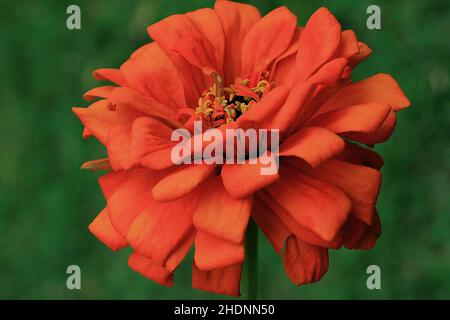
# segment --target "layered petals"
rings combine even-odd
[[[270,158],[272,164],[277,160],[266,153],[265,156],[256,159],[257,163],[253,164],[252,163],[240,164],[228,164],[222,167],[221,175],[223,183],[228,193],[235,198],[243,198],[251,196],[255,192],[262,188],[275,182],[279,177],[277,172],[270,174],[262,174],[262,170],[268,167],[268,165],[263,164],[262,159],[264,157]]]
[[[286,272],[289,277],[296,285],[300,285],[315,282],[321,279],[328,269],[328,251],[326,248],[322,248],[310,245],[293,236],[292,236],[287,239],[286,245],[286,249],[283,255],[283,260]]]
[[[170,287],[173,286],[173,274],[163,267],[159,266],[149,259],[135,252],[130,255],[128,262],[129,267],[135,271],[161,285]]]
[[[238,263],[242,263],[245,259],[243,243],[236,244],[202,232],[197,232],[195,240],[195,253],[194,260],[197,267],[202,270],[208,271],[216,269],[221,269]]]
[[[198,289],[215,293],[220,294],[232,296],[240,296],[240,283],[242,271],[242,264],[238,264],[221,269],[218,269],[209,271],[205,271],[198,269],[196,265],[193,263],[192,272],[192,287]]]
[[[249,31],[244,39],[241,50],[242,71],[241,72],[242,75],[250,75],[253,73],[260,73],[266,70],[271,63],[287,49],[290,44],[296,30],[296,17],[285,7],[279,7],[266,15],[255,24]]]
[[[325,240],[330,241],[334,239],[350,213],[351,207],[351,201],[342,190],[332,185],[310,177],[293,168],[282,168],[280,171],[280,178],[274,183],[266,188],[272,198],[280,205],[286,209],[297,223],[307,228]]]
[[[244,244],[249,218],[254,220],[283,261],[287,275],[297,286],[320,280],[328,270],[328,250],[342,248],[367,250],[374,247],[382,231],[376,204],[381,184],[383,160],[379,154],[369,148],[388,139],[395,128],[398,112],[410,104],[396,81],[390,75],[378,74],[357,82],[352,81],[353,68],[370,55],[372,50],[350,30],[342,31],[339,22],[326,8],[321,8],[312,15],[305,27],[297,26],[297,18],[285,7],[277,8],[263,17],[254,6],[225,0],[217,0],[214,7],[171,16],[148,27],[147,32],[153,40],[134,51],[120,67],[99,69],[92,74],[96,80],[113,82],[97,87],[83,94],[86,101],[94,101],[88,108],[72,108],[84,126],[83,138],[95,137],[105,146],[107,153],[102,159],[86,161],[82,169],[111,171],[98,179],[107,205],[88,227],[91,233],[115,252],[129,245],[133,251],[127,263],[133,270],[164,286],[173,286],[175,270],[193,247],[192,286],[197,289],[234,296],[240,296],[240,281],[247,248]]]
[[[216,1],[214,8],[221,22],[223,33],[225,38],[224,57],[224,79],[226,83],[232,83],[234,79],[241,75],[241,55],[244,38],[245,38],[249,30],[260,20],[261,16],[258,10],[253,6],[246,4],[229,1]]]
[[[327,9],[322,7],[313,14],[307,23],[300,38],[299,48],[297,56],[297,70],[293,81],[300,81],[305,80],[318,70],[323,65],[333,57],[339,49],[342,37],[340,24],[332,14]]]
[[[106,208],[100,212],[100,213],[89,226],[89,231],[93,234],[102,242],[107,246],[113,250],[116,251],[127,246],[127,242],[125,238],[114,229],[112,225]]]
[[[315,167],[329,160],[339,154],[343,149],[345,145],[344,140],[328,130],[320,127],[307,127],[298,131],[287,139],[280,147],[280,156],[294,156],[302,159],[311,166]]]

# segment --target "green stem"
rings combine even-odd
[[[258,228],[255,222],[251,218],[247,230],[245,243],[246,259],[246,269],[244,274],[246,278],[246,293],[245,298],[249,300],[257,300],[257,289],[258,275],[257,268],[258,246]]]

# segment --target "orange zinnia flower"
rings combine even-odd
[[[84,125],[84,137],[94,136],[107,148],[108,158],[84,163],[83,168],[111,170],[99,182],[107,202],[106,207],[90,225],[90,231],[110,248],[117,250],[129,245],[135,250],[129,259],[130,268],[163,285],[172,286],[174,272],[193,244],[195,248],[192,278],[192,287],[223,294],[238,295],[244,254],[244,239],[249,219],[253,219],[282,258],[289,278],[298,285],[319,280],[328,269],[328,250],[344,246],[351,249],[368,249],[373,247],[380,234],[380,222],[375,205],[381,181],[382,157],[359,144],[371,146],[389,139],[396,122],[396,113],[410,104],[395,81],[389,75],[380,74],[352,83],[352,69],[370,55],[372,49],[357,40],[352,30],[343,31],[334,16],[325,7],[317,10],[304,27],[297,26],[297,18],[285,7],[279,7],[262,18],[256,8],[250,5],[218,0],[214,7],[169,17],[149,27],[147,32],[154,41],[140,48],[118,69],[101,69],[94,72],[95,79],[111,81],[118,86],[102,86],[85,93],[85,100],[101,99],[88,107],[73,109]],[[174,164],[170,156],[175,143],[170,137],[174,129],[183,128],[193,132],[193,120],[201,120],[206,128],[263,128],[280,130],[279,169],[275,175],[260,175],[260,164]]]

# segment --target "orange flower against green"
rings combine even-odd
[[[395,127],[398,111],[410,105],[393,77],[380,73],[358,82],[352,81],[352,70],[371,54],[371,49],[350,30],[343,31],[335,17],[325,7],[316,11],[304,27],[298,26],[296,17],[285,7],[277,8],[262,18],[255,6],[219,0],[214,7],[168,17],[146,29],[153,41],[136,50],[118,69],[100,69],[93,72],[96,79],[114,83],[92,89],[83,96],[88,100],[99,99],[87,108],[73,108],[85,127],[83,137],[96,137],[106,148],[108,158],[86,162],[84,168],[110,171],[98,180],[108,204],[89,226],[90,231],[111,249],[116,250],[129,246],[135,250],[128,260],[131,268],[162,285],[171,286],[174,280],[174,272],[193,245],[195,250],[192,272],[192,287],[233,296],[239,296],[242,267],[251,247],[243,248],[250,219],[254,220],[282,259],[288,276],[297,285],[318,281],[328,270],[328,250],[344,247],[351,249],[371,249],[381,233],[380,220],[375,208],[381,181],[382,159],[371,147],[388,139]],[[177,143],[171,138],[174,130],[185,129],[193,135],[195,121],[202,123],[204,130],[253,129],[279,130],[280,138],[278,173],[261,175],[261,163],[173,163],[172,152]],[[212,143],[203,141],[199,151],[204,151]]]

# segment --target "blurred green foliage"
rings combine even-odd
[[[142,277],[128,268],[127,261],[130,250],[113,253],[90,235],[86,227],[105,204],[96,181],[98,174],[79,171],[81,162],[106,155],[103,147],[93,139],[85,141],[81,139],[82,126],[71,110],[72,106],[87,106],[80,95],[97,84],[89,74],[98,67],[118,67],[134,49],[149,41],[145,30],[147,26],[169,15],[213,5],[212,1],[143,0],[139,1],[25,1],[3,1],[0,5],[0,144],[0,298],[37,299],[212,299],[223,297],[194,290],[190,288],[190,268],[192,253],[175,274],[176,282],[174,288],[164,288]],[[378,206],[383,225],[383,235],[373,251],[351,251],[344,249],[331,252],[329,273],[320,282],[298,288],[289,281],[283,269],[282,262],[264,238],[260,236],[259,267],[259,299],[311,299],[450,298],[450,89],[450,44],[447,33],[450,29],[450,4],[444,0],[420,1],[397,1],[365,0],[359,1],[263,0],[251,2],[265,14],[277,6],[286,5],[299,17],[299,23],[304,25],[311,14],[322,5],[328,7],[346,28],[354,29],[359,37],[374,49],[373,56],[355,71],[355,78],[360,79],[379,72],[390,73],[396,78],[412,102],[412,108],[400,113],[397,129],[388,143],[376,148],[385,158],[384,179]],[[80,265],[82,272],[82,291],[69,291],[66,287],[66,267],[71,264]],[[69,31],[66,27],[66,9],[69,4],[78,4],[82,11],[82,31]],[[371,264],[380,265],[382,272],[382,290],[369,291],[366,287],[366,267]],[[366,7],[377,3],[382,9],[382,30],[372,31],[366,28]]]

